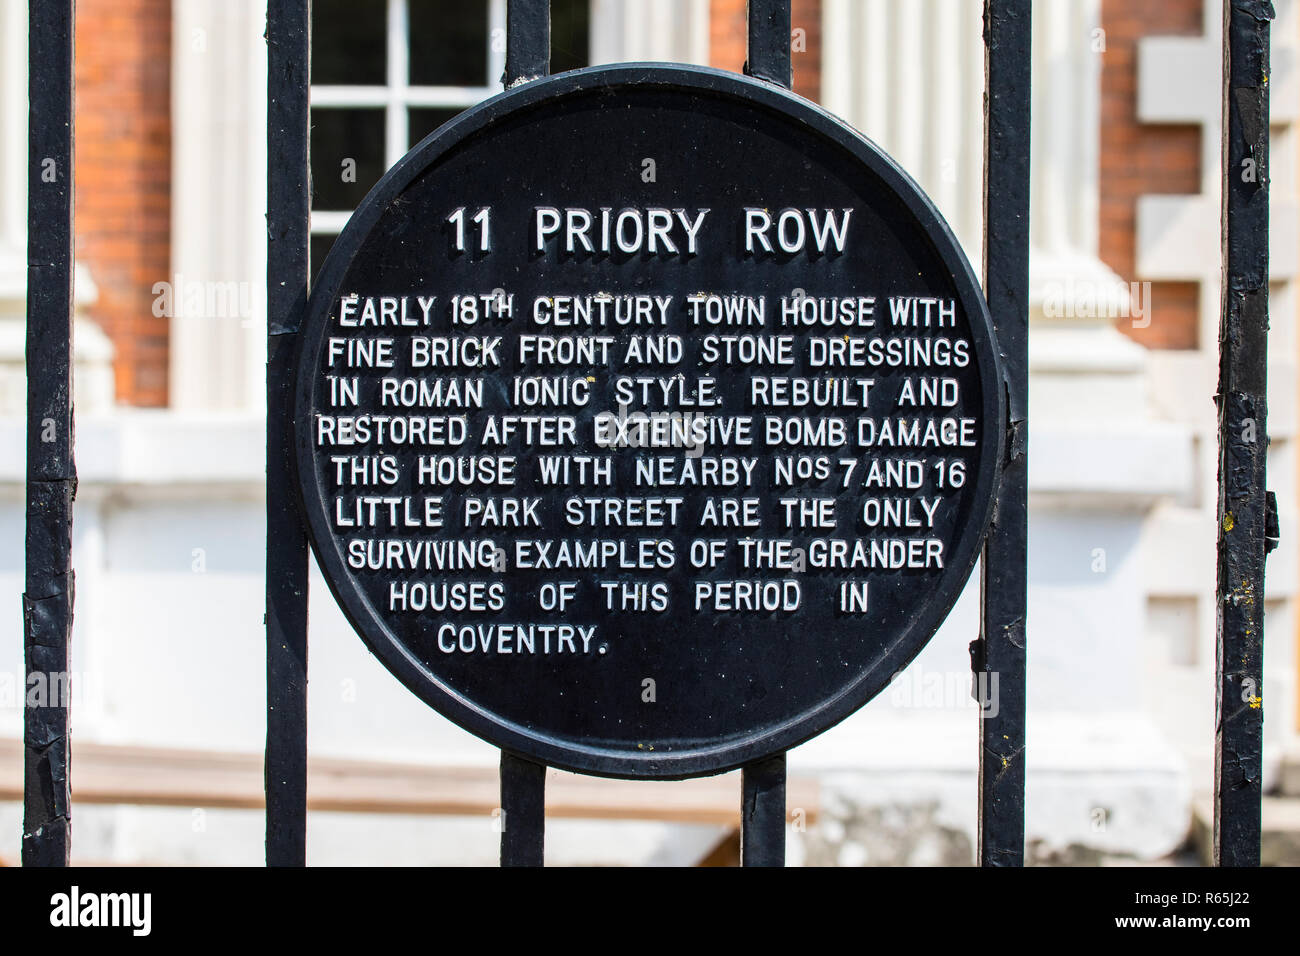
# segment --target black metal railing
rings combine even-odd
[[[976,686],[988,688],[997,674],[998,707],[980,707],[978,861],[984,866],[1022,866],[1024,858],[1027,568],[1029,229],[1031,67],[1031,4],[1026,0],[987,0],[985,7],[986,90],[985,105],[984,287],[1006,378],[1008,420],[1001,483],[981,562],[982,613],[980,638],[971,647]]]
[[[292,367],[296,336],[307,298],[309,275],[310,219],[309,125],[310,121],[310,0],[268,0],[267,28],[268,58],[267,458],[266,527],[267,729],[266,756],[266,856],[268,865],[304,865],[305,859],[307,752],[307,642],[308,571],[307,538],[294,496]]]
[[[73,276],[74,0],[29,0],[29,154],[28,158],[27,411],[26,551],[23,605],[26,678],[45,679],[45,686],[67,688],[73,601],[71,525],[77,483],[74,462],[72,356]],[[24,709],[24,812],[22,858],[25,865],[67,865],[70,846],[69,709],[62,692]]]
[[[1224,63],[1223,275],[1218,396],[1219,454],[1217,614],[1218,638],[1214,815],[1214,860],[1221,866],[1258,866],[1260,861],[1262,777],[1264,570],[1269,541],[1276,541],[1276,513],[1266,489],[1267,411],[1268,255],[1270,20],[1274,12],[1268,0],[1224,0]]]
[[[1272,6],[1261,0],[1226,0],[1225,9],[1224,301],[1221,340],[1219,545],[1219,710],[1216,769],[1216,861],[1223,865],[1258,864],[1260,834],[1264,558],[1276,521],[1265,487],[1269,22]],[[982,633],[971,649],[975,677],[997,674],[1000,697],[996,715],[980,709],[979,859],[981,865],[1020,865],[1024,860],[1027,504],[1030,0],[986,0],[985,289],[1006,374],[1008,439],[996,514],[982,557]],[[291,358],[308,291],[310,184],[308,179],[310,0],[268,0],[268,286],[266,623],[267,629],[266,859],[269,865],[304,865],[306,828],[307,540],[293,497]],[[73,0],[30,0],[30,65],[27,523],[24,636],[27,675],[67,673],[72,607],[71,527],[74,486],[72,397]],[[70,846],[68,702],[58,700],[25,709],[25,803],[23,861],[32,865],[66,865]],[[545,767],[505,752],[501,762],[502,807],[512,824],[502,832],[502,865],[539,865],[543,862]],[[785,757],[780,755],[743,768],[743,864],[782,865],[785,841]],[[782,87],[791,87],[790,0],[750,0],[746,73]],[[506,86],[549,72],[549,0],[509,0]]]

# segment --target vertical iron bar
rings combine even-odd
[[[742,771],[742,803],[741,866],[746,867],[783,867],[785,863],[786,773],[786,754],[781,754],[744,767]]]
[[[785,861],[786,757],[785,753],[745,766],[742,771],[741,865],[745,867],[782,867]],[[792,85],[791,35],[791,0],[747,0],[747,58],[743,71],[748,75],[790,89]]]
[[[781,86],[788,89],[792,88],[791,27],[791,0],[748,0],[748,24],[746,74]]]
[[[501,867],[539,867],[544,865],[545,766],[502,752],[500,767],[501,807]]]
[[[67,695],[74,586],[71,562],[71,525],[76,486],[73,432],[72,336],[73,285],[74,0],[29,0],[29,65],[28,262],[26,352],[27,388],[27,449],[25,589],[23,597],[25,673],[49,689],[46,699],[24,707],[24,810],[22,861],[29,866],[67,866],[70,849],[69,717]]]
[[[294,501],[292,352],[308,289],[310,196],[309,165],[310,0],[269,0],[267,20],[268,62],[268,224],[267,299],[268,314],[266,516],[267,737],[265,759],[266,817],[266,861],[271,866],[305,865],[307,722],[307,612],[308,584],[307,539]]]
[[[972,664],[981,698],[979,782],[979,864],[985,866],[1018,866],[1024,863],[1026,614],[1027,598],[1027,528],[1028,298],[1031,70],[1031,0],[986,0],[984,15],[986,62],[984,285],[1006,377],[1007,398],[1006,453],[994,516],[981,559],[982,618],[981,635],[972,647]],[[989,687],[997,687],[996,708],[989,706]]]
[[[544,866],[545,812],[545,766],[512,755],[502,750],[500,766],[501,804],[501,867]],[[507,38],[505,72],[502,82],[506,88],[548,75],[550,66],[550,0],[507,0]]]
[[[1217,566],[1217,651],[1214,858],[1220,866],[1256,866],[1260,863],[1262,744],[1262,676],[1266,534],[1269,511],[1265,487],[1267,446],[1268,204],[1270,26],[1273,10],[1268,0],[1232,0],[1224,3],[1224,187],[1222,247],[1224,278],[1220,332],[1220,373],[1218,393],[1219,467]]]
[[[507,38],[504,86],[508,89],[518,83],[548,75],[550,66],[550,0],[507,0]]]

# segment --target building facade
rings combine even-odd
[[[1197,795],[1212,787],[1215,635],[1215,413],[1219,298],[1220,0],[1039,0],[1035,5],[1032,246],[1028,829],[1032,860],[1159,859],[1185,841]],[[81,480],[74,527],[76,739],[214,750],[260,751],[264,737],[263,531],[265,307],[265,6],[254,0],[79,0],[77,17],[77,454]],[[979,631],[977,576],[946,624],[893,686],[851,719],[791,754],[791,770],[823,781],[827,815],[813,831],[791,834],[791,859],[815,863],[970,863],[975,830],[977,742],[967,646]],[[981,238],[983,48],[978,0],[794,0],[792,43],[796,91],[843,117],[887,150],[934,198],[978,270]],[[318,263],[369,186],[410,147],[455,113],[499,91],[504,54],[504,0],[314,0],[312,256]],[[1296,394],[1296,3],[1284,0],[1274,30],[1269,479],[1281,509],[1282,543],[1268,565],[1265,724],[1270,775],[1297,741]],[[0,3],[0,477],[0,590],[12,596],[0,671],[21,677],[23,316],[25,264],[25,2]],[[424,708],[366,653],[312,570],[309,738],[313,754],[491,766],[497,752]],[[744,0],[554,0],[554,70],[615,61],[668,60],[739,70],[744,62]],[[88,861],[258,862],[262,853],[260,813],[79,806],[73,854]],[[311,862],[493,862],[498,838],[491,819],[406,820],[316,813],[308,823]],[[689,860],[718,836],[706,827],[562,822],[547,840],[554,863]],[[19,806],[0,803],[0,859],[17,859]],[[0,699],[0,736],[21,734],[21,706]]]

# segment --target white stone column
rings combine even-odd
[[[709,0],[591,0],[590,52],[592,64],[644,61],[665,61],[707,65],[709,60]]]
[[[157,277],[172,284],[170,402],[176,410],[257,413],[264,407],[266,217],[266,82],[265,3],[260,0],[177,0],[173,3],[172,78],[172,275]]]

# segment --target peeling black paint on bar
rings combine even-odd
[[[1217,663],[1214,859],[1219,866],[1258,866],[1260,861],[1263,699],[1262,691],[1264,572],[1270,516],[1265,488],[1267,439],[1268,228],[1270,23],[1275,14],[1268,0],[1232,0],[1224,9],[1225,60],[1223,257],[1225,278],[1220,327],[1218,555],[1217,591],[1218,659]]]
[[[504,85],[507,89],[522,81],[539,78],[548,75],[550,71],[550,0],[507,0],[507,40]]]
[[[539,867],[544,865],[544,816],[546,767],[502,750],[500,766],[501,802],[501,843],[500,862],[502,867]]]
[[[267,728],[265,763],[266,813],[266,862],[272,866],[305,866],[307,719],[307,612],[308,586],[307,541],[294,495],[292,395],[294,340],[306,301],[308,280],[310,195],[308,153],[309,134],[310,0],[269,0],[267,22],[268,62],[268,297],[266,556]]]
[[[992,527],[986,539],[982,562],[982,630],[971,650],[975,676],[998,674],[998,708],[981,709],[980,727],[978,863],[984,866],[1018,866],[1024,863],[1026,614],[1027,598],[1027,517],[1028,291],[1031,70],[1031,0],[986,0],[984,18],[986,51],[985,194],[984,268],[986,293],[1006,377],[1008,415],[1006,453]],[[982,686],[992,686],[987,675]]]
[[[784,867],[785,861],[786,786],[786,755],[782,753],[772,758],[748,765],[742,771],[742,802],[741,865],[745,867]]]
[[[791,0],[748,0],[748,56],[744,71],[748,75],[773,83],[788,89],[792,88],[791,27]]]
[[[26,555],[23,607],[26,676],[42,675],[52,694],[24,710],[25,781],[22,862],[29,866],[66,866],[70,850],[69,704],[60,689],[66,689],[73,604],[73,573],[71,565],[71,527],[76,478],[73,451],[72,326],[73,288],[73,106],[74,6],[71,0],[29,0],[29,153],[28,157],[27,416]]]

